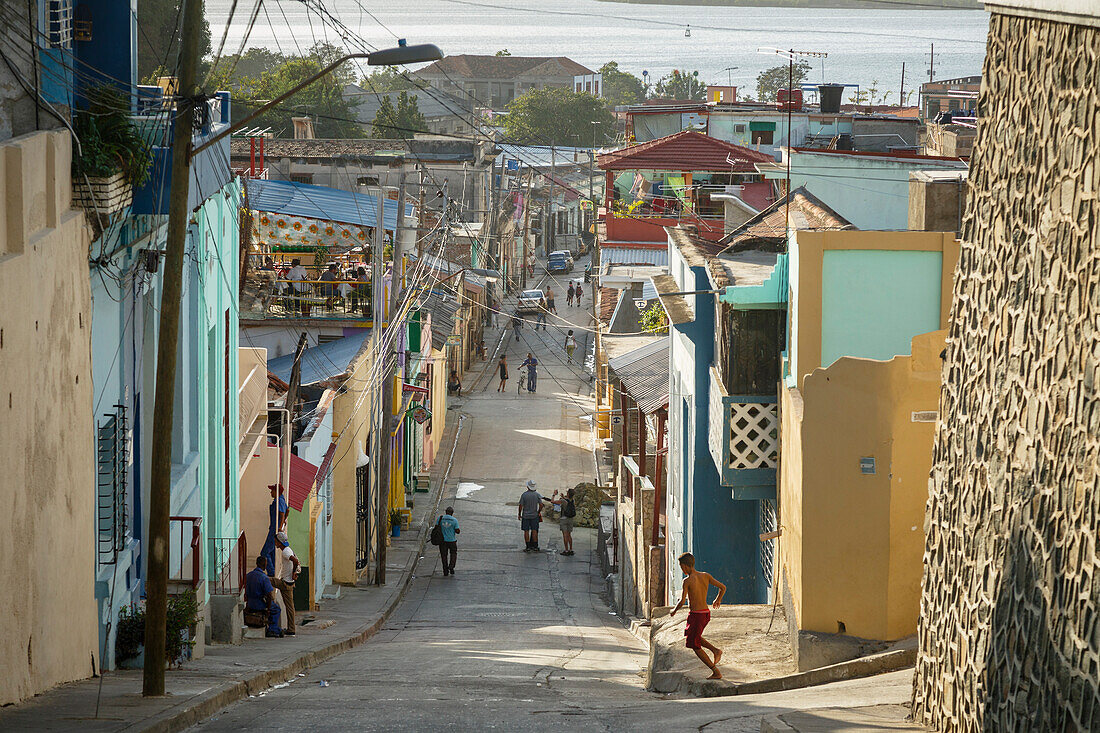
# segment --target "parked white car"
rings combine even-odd
[[[522,313],[537,312],[541,300],[545,297],[543,291],[538,289],[524,290],[518,298],[517,310]]]

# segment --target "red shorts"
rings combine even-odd
[[[685,632],[687,648],[696,649],[701,648],[702,634],[710,619],[710,610],[689,611]]]

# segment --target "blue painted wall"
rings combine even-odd
[[[673,438],[690,441],[690,447],[672,469],[678,474],[670,482],[670,489],[681,491],[684,523],[682,549],[695,555],[698,568],[710,573],[728,586],[724,603],[764,603],[768,598],[760,576],[759,501],[733,500],[729,488],[721,485],[720,474],[711,456],[708,441],[710,366],[714,357],[715,302],[713,294],[688,296],[695,310],[695,320],[673,327],[674,350],[671,367],[674,372],[671,383],[682,385],[683,393],[678,395],[681,409],[669,411]],[[678,283],[686,290],[705,290],[710,288],[707,268],[688,266],[670,244],[670,263]],[[670,587],[676,593],[681,586],[678,568],[674,564],[669,567]]]

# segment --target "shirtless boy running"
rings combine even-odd
[[[684,581],[682,598],[675,608],[671,611],[670,616],[674,616],[685,603],[689,602],[689,611],[685,633],[687,647],[693,649],[702,662],[713,671],[707,679],[721,679],[722,675],[718,669],[718,664],[722,656],[722,651],[703,638],[702,633],[711,618],[707,598],[710,585],[716,586],[719,590],[712,607],[718,609],[726,589],[724,585],[709,574],[695,570],[695,557],[690,553],[684,553],[678,559],[682,572],[687,576]],[[709,657],[703,647],[713,652],[713,662]]]

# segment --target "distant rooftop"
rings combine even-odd
[[[413,76],[428,76],[440,74],[479,79],[511,79],[523,76],[557,76],[563,74],[573,76],[595,74],[592,70],[564,56],[542,57],[481,55],[461,54],[443,58],[420,70],[413,72]]]

